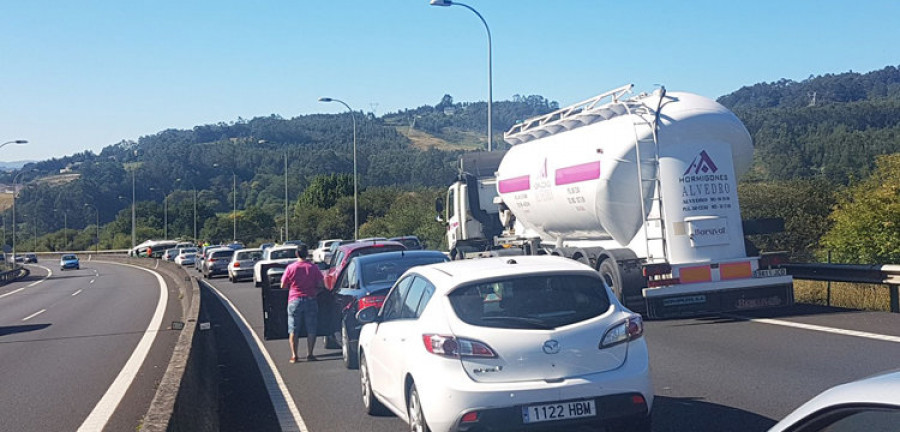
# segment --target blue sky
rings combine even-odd
[[[164,130],[276,114],[288,118],[305,114],[342,112],[341,105],[316,102],[321,95],[342,99],[355,109],[378,114],[437,103],[446,92],[457,101],[482,101],[487,99],[487,39],[483,25],[472,12],[460,6],[434,7],[427,0],[219,1],[204,0],[30,1],[0,1],[0,141],[28,139],[29,145],[9,145],[0,150],[0,161],[39,160],[102,148],[125,139],[132,140]],[[670,90],[689,91],[715,98],[746,85],[786,78],[796,80],[827,73],[865,72],[899,64],[900,3],[895,0],[837,1],[753,1],[463,0],[484,15],[493,36],[493,99],[506,100],[515,95],[539,94],[564,106],[630,82],[641,92],[663,83]]]

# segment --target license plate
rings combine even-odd
[[[757,278],[769,277],[784,276],[786,275],[786,268],[775,268],[773,269],[762,269],[754,271],[754,277]]]
[[[527,406],[522,408],[523,423],[527,424],[540,422],[564,420],[589,417],[593,417],[597,415],[594,400],[582,400],[580,401],[575,401],[546,404]]]

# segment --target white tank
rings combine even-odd
[[[713,100],[693,94],[671,92],[664,97],[659,116],[659,164],[654,163],[654,150],[647,120],[652,120],[659,103],[658,92],[626,100],[631,110],[643,110],[644,115],[628,114],[621,102],[582,110],[582,114],[549,121],[542,127],[507,134],[507,141],[515,143],[501,162],[497,174],[499,195],[524,227],[537,233],[546,242],[559,243],[570,240],[614,240],[623,246],[631,245],[637,234],[643,240],[643,210],[655,218],[659,214],[652,201],[654,182],[640,179],[654,179],[658,165],[669,255],[673,262],[702,260],[711,256],[727,258],[744,256],[743,234],[737,197],[737,177],[748,169],[752,160],[752,143],[748,132],[734,114]],[[636,142],[641,142],[642,174],[638,174]]]

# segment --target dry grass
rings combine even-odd
[[[468,132],[461,132],[457,133],[460,142],[451,142],[437,137],[421,130],[411,129],[407,126],[398,126],[396,129],[403,135],[410,139],[413,146],[421,150],[426,150],[433,148],[440,150],[470,150],[480,146],[480,142],[477,134]]]
[[[13,194],[9,193],[0,193],[0,211],[4,211],[12,207],[13,200]]]
[[[831,282],[831,306],[864,310],[881,311],[890,311],[890,294],[887,285],[849,283],[841,282]],[[794,280],[795,301],[799,303],[805,303],[827,305],[827,282],[818,281]]]

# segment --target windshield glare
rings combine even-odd
[[[445,261],[438,257],[428,257],[426,258],[404,259],[393,261],[383,261],[364,264],[361,269],[363,285],[381,284],[383,283],[392,284],[408,269],[416,266],[432,264]]]
[[[585,275],[558,275],[527,276],[487,282],[459,287],[448,295],[454,311],[461,320],[471,325],[501,328],[549,329],[571,324],[601,315],[609,309],[610,301],[600,279]]]

